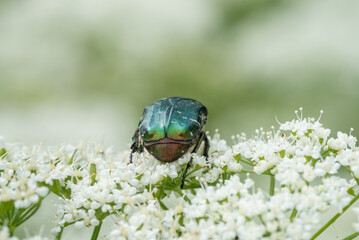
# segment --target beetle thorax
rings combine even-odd
[[[165,162],[171,162],[176,160],[182,156],[197,142],[207,118],[207,109],[200,103],[192,99],[178,98],[169,98],[160,100],[146,107],[139,125],[139,131],[140,137],[148,151],[159,160]]]

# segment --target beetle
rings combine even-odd
[[[190,98],[174,97],[160,99],[145,107],[137,128],[132,138],[131,152],[129,162],[132,163],[132,157],[135,152],[142,153],[145,149],[158,160],[164,163],[172,162],[177,160],[187,152],[196,153],[203,142],[204,142],[203,156],[208,160],[209,142],[208,138],[203,129],[204,125],[206,124],[208,112],[206,107],[199,102]],[[183,188],[186,173],[192,162],[191,158],[184,172],[181,187]]]

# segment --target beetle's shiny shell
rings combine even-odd
[[[139,126],[139,134],[144,143],[145,148],[155,157],[159,160],[165,162],[171,162],[176,160],[182,156],[198,139],[207,119],[207,109],[199,102],[193,99],[178,97],[171,97],[158,100],[145,108]]]

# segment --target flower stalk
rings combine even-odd
[[[351,240],[359,236],[359,232],[356,232],[352,234],[342,239],[345,240]]]
[[[91,239],[92,240],[97,240],[98,237],[101,229],[102,223],[103,221],[101,220],[99,224],[96,226],[95,227],[92,234]]]
[[[275,177],[276,176],[272,175],[270,177],[270,187],[269,192],[270,196],[273,196],[274,195],[275,185]]]
[[[314,240],[315,239],[330,226],[343,214],[345,213],[345,211],[349,209],[359,198],[359,194],[358,193],[349,203],[349,204],[344,207],[341,212],[340,212],[335,215],[324,225],[310,238],[310,240]]]

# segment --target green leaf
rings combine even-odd
[[[312,134],[312,129],[308,129],[306,133],[305,134],[306,137],[310,137],[311,132]]]
[[[90,169],[90,173],[92,182],[91,186],[92,185],[95,183],[96,175],[96,164],[92,163],[91,162]]]
[[[184,214],[182,213],[180,213],[179,224],[182,226],[184,226]]]
[[[241,159],[241,154],[236,154],[238,155],[233,156],[235,160],[240,161]]]
[[[57,195],[61,196],[61,188],[60,181],[56,179],[57,180],[53,180],[53,184],[51,188],[52,192],[56,194]]]
[[[63,188],[62,186],[61,191],[62,196],[66,198],[66,199],[70,199],[71,197],[71,189],[69,188]]]
[[[14,201],[9,201],[5,202],[0,202],[0,215],[2,215],[6,213],[11,209],[14,208]]]
[[[355,196],[355,193],[352,187],[348,189],[347,192],[349,194],[353,196]]]
[[[155,197],[158,199],[160,199],[163,191],[163,189],[161,188],[157,190],[155,194]]]
[[[203,168],[199,165],[197,163],[195,166],[195,170],[197,171]]]
[[[7,153],[7,152],[5,148],[1,148],[0,151],[0,157],[1,157]]]
[[[140,231],[144,225],[143,222],[136,230],[136,231]]]
[[[285,150],[281,150],[279,153],[281,158],[284,158],[285,156]]]
[[[316,161],[317,162],[321,159],[313,159],[312,163],[311,164],[312,168],[313,167],[316,165]]]
[[[297,214],[297,210],[294,208],[291,214],[290,218],[291,222],[293,222]]]

